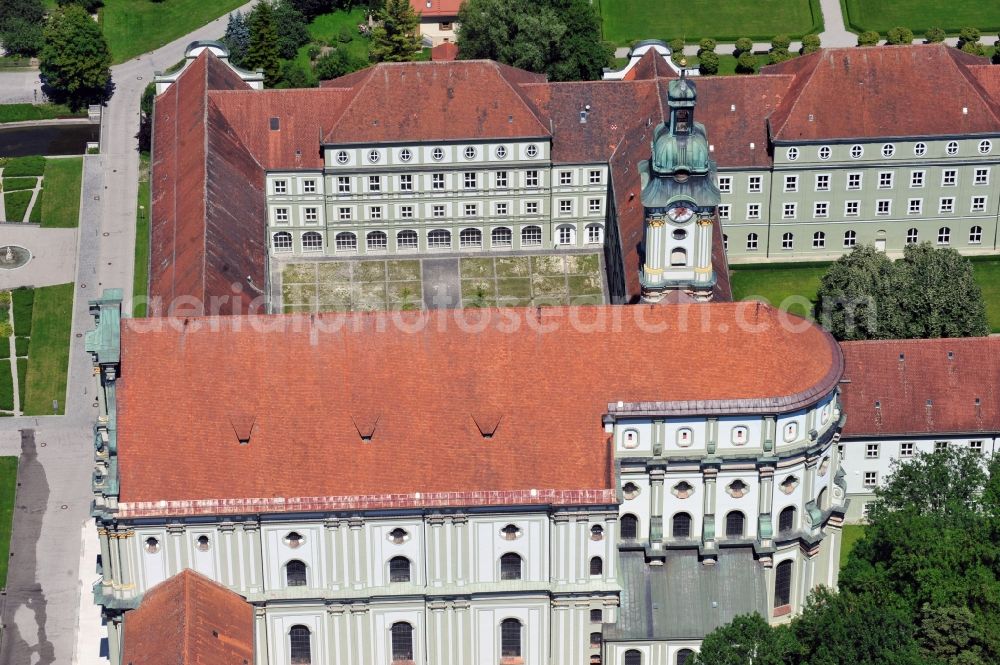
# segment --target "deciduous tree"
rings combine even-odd
[[[314,68],[314,72],[319,80],[327,80],[339,77],[362,68],[368,64],[354,58],[344,49],[339,48],[330,51],[319,58],[316,62]]]
[[[310,37],[305,16],[286,0],[278,0],[273,4],[274,22],[279,56],[284,59],[291,59],[295,57],[299,47],[309,42]]]
[[[41,49],[43,22],[45,10],[41,0],[0,0],[0,39],[6,52],[11,55],[33,56]]]
[[[111,57],[106,41],[98,26],[82,8],[76,5],[70,5],[53,12],[44,29],[44,44],[40,53],[40,77],[47,95],[54,101],[66,103],[73,108],[106,101],[111,92]]]
[[[755,613],[736,617],[729,623],[717,629],[705,637],[700,650],[694,660],[694,665],[783,665],[790,654],[797,651],[794,639],[787,626],[772,628],[761,615]]]
[[[838,340],[885,339],[899,337],[903,333],[904,325],[897,297],[900,287],[892,261],[882,252],[869,245],[861,245],[841,257],[830,266],[822,278],[818,294],[817,310],[822,323]]]
[[[799,52],[803,55],[816,52],[821,48],[821,41],[819,35],[812,34],[810,35],[805,35],[802,39],[802,46]]]
[[[903,258],[895,263],[899,278],[899,302],[907,321],[904,337],[916,338],[982,336],[990,333],[982,291],[975,279],[973,263],[952,248],[936,248],[929,243],[906,246]]]
[[[377,19],[378,23],[372,32],[372,39],[369,55],[372,62],[398,62],[412,60],[420,49],[421,40],[418,33],[419,17],[413,9],[408,0],[386,0],[385,7],[378,12]]]

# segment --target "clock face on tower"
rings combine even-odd
[[[674,223],[683,223],[688,221],[695,215],[695,207],[693,202],[682,201],[672,205],[666,212],[667,217]]]

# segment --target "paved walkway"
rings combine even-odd
[[[41,91],[41,84],[39,78],[39,73],[37,69],[14,69],[12,70],[0,71],[0,103],[4,104],[15,103],[38,103],[46,101]]]
[[[26,265],[12,270],[0,269],[0,291],[23,286],[45,286],[75,281],[74,260],[77,247],[77,229],[69,228],[43,229],[36,225],[17,223],[0,224],[0,237],[4,245],[11,244],[23,247],[32,252],[32,258]]]

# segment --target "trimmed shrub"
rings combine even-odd
[[[756,72],[758,65],[757,57],[751,52],[747,51],[740,54],[737,59],[736,72],[742,74],[751,74]]]
[[[738,56],[742,53],[753,52],[753,41],[749,38],[743,37],[736,40],[735,45],[735,51],[734,55]]]
[[[810,35],[805,35],[802,40],[802,46],[799,52],[804,55],[816,52],[821,48],[821,41],[819,35],[812,34]]]
[[[768,59],[769,64],[777,64],[789,60],[794,56],[786,49],[772,49],[769,54]]]
[[[914,36],[912,30],[904,27],[896,27],[891,29],[887,33],[887,43],[891,45],[906,45],[912,43]]]
[[[699,43],[699,56],[704,52],[714,52],[717,46],[716,40],[709,38],[702,38]]]
[[[791,38],[787,35],[778,35],[773,38],[771,42],[772,50],[783,50],[787,51],[789,49],[791,42]]]
[[[720,60],[719,56],[712,51],[706,51],[699,56],[699,70],[702,75],[708,76],[717,74],[719,70]]]
[[[946,37],[946,33],[942,28],[936,27],[932,27],[926,31],[924,36],[927,43],[939,43],[944,41]]]
[[[961,29],[959,36],[959,43],[972,42],[978,42],[981,37],[981,33],[977,28],[971,27],[966,27]]]
[[[880,34],[875,31],[866,31],[858,34],[858,46],[864,47],[877,45],[881,38]]]

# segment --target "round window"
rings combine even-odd
[[[591,540],[596,541],[600,541],[603,539],[603,535],[604,531],[602,526],[598,525],[593,525],[590,530],[591,534]]]
[[[823,146],[819,148],[818,153],[819,159],[824,160],[828,160],[831,155],[831,148],[828,146]]]
[[[342,150],[337,153],[336,161],[340,164],[347,164],[349,160],[349,154],[345,151]]]
[[[376,150],[371,150],[368,154],[368,160],[372,163],[377,163],[380,158],[380,153]]]
[[[884,144],[882,147],[882,156],[885,158],[891,158],[895,152],[895,148],[893,144]]]
[[[304,539],[300,533],[294,531],[287,534],[284,539],[285,544],[289,547],[294,549],[299,547],[304,543]]]
[[[500,532],[502,538],[509,541],[516,540],[521,535],[522,531],[514,524],[508,524],[502,528]]]
[[[412,158],[412,154],[410,150],[405,148],[400,151],[399,156],[401,161],[405,162],[409,162]]]
[[[914,156],[921,157],[925,155],[927,151],[927,147],[926,144],[922,142],[919,142],[914,145]]]
[[[946,147],[946,151],[948,155],[956,155],[959,150],[959,144],[955,141],[950,141]]]
[[[980,154],[990,154],[992,147],[991,141],[987,140],[981,140],[978,147]]]
[[[158,540],[154,537],[148,537],[145,542],[145,548],[146,552],[153,554],[157,553],[160,549],[160,545]]]
[[[526,153],[527,157],[532,158],[536,157],[538,153],[538,147],[534,144],[529,144],[526,149]]]
[[[799,149],[795,147],[791,147],[787,149],[786,156],[789,161],[796,161],[799,155]]]
[[[626,500],[630,500],[636,498],[640,493],[640,489],[635,483],[629,482],[623,486],[623,494]]]
[[[507,155],[507,148],[502,145],[496,147],[495,154],[498,159],[504,159]]]
[[[686,238],[687,232],[683,229],[675,229],[672,233],[673,239],[678,240],[682,240]]]
[[[196,544],[196,548],[200,551],[209,551],[209,538],[204,535],[197,537]]]
[[[476,148],[472,146],[465,147],[464,154],[465,158],[470,160],[475,158],[477,153]]]
[[[439,161],[443,159],[444,155],[443,149],[439,147],[435,147],[432,151],[432,157],[435,161]]]
[[[850,152],[850,156],[854,159],[858,159],[863,156],[864,151],[863,146],[855,144],[851,147]]]
[[[401,544],[405,542],[408,538],[408,533],[403,529],[398,527],[388,532],[388,538],[392,543],[397,544]]]

